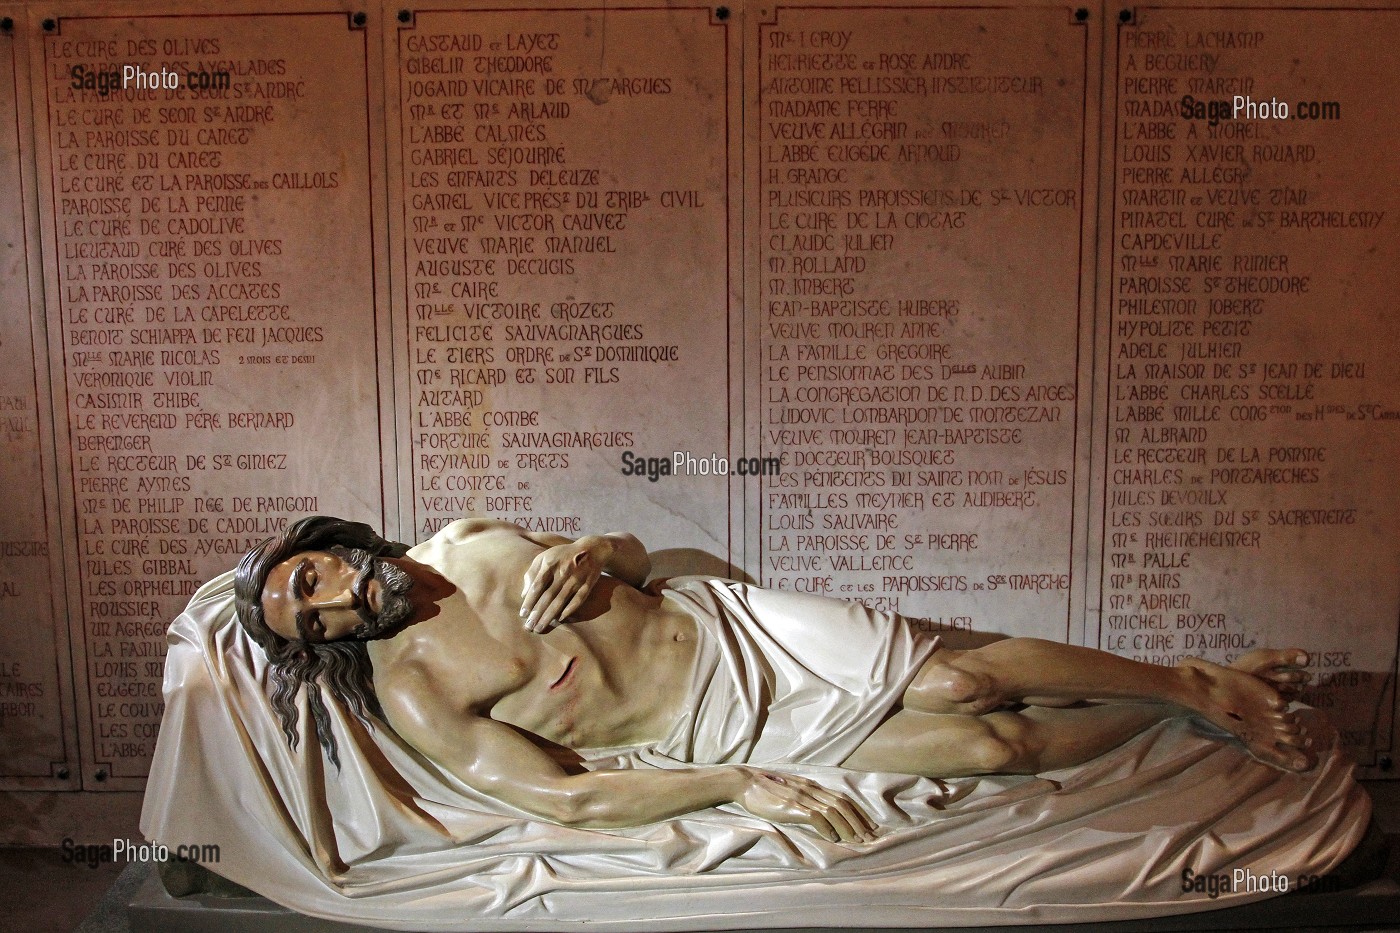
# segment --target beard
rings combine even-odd
[[[361,640],[373,640],[391,635],[406,623],[415,609],[409,597],[414,581],[406,571],[384,559],[371,557],[367,550],[335,546],[329,550],[359,572],[352,586],[358,602],[357,613],[362,621],[352,631],[352,637]],[[368,583],[376,579],[380,585],[380,608],[377,613],[371,609],[368,598]]]

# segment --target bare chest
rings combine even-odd
[[[665,737],[683,707],[696,652],[696,625],[690,617],[630,588],[605,586],[577,618],[538,635],[525,630],[514,607],[484,614],[446,600],[440,617],[415,628],[412,645],[372,645],[376,688],[432,690],[440,698],[451,698],[450,706],[510,724],[525,732],[571,749],[598,748],[640,744]],[[415,670],[412,679],[402,675],[409,666]]]
[[[529,636],[521,648],[533,675],[522,678],[519,688],[498,698],[488,715],[568,748],[581,749],[640,744],[665,737],[683,705],[695,657],[695,626],[689,617],[644,606],[621,605],[606,613],[559,626],[542,636]]]

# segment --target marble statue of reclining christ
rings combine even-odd
[[[615,534],[571,540],[490,520],[458,520],[409,556],[362,525],[321,517],[306,521],[248,553],[237,576],[240,620],[271,658],[284,731],[293,744],[299,739],[290,697],[321,677],[361,715],[373,710],[414,747],[477,790],[545,819],[568,825],[607,827],[638,825],[730,802],[766,819],[807,825],[833,841],[868,842],[876,828],[852,801],[809,780],[781,773],[781,763],[795,762],[946,778],[987,773],[1036,773],[1081,763],[1108,751],[1164,717],[1194,713],[1236,737],[1259,760],[1298,772],[1313,765],[1308,737],[1283,698],[1307,679],[1301,650],[1253,651],[1230,668],[1196,660],[1168,669],[1068,645],[1017,638],[962,652],[917,637],[899,618],[813,597],[766,592],[739,584],[693,583],[652,596],[640,590],[651,568],[647,553],[632,535]],[[647,745],[698,767],[671,771],[570,771],[561,754]],[[734,639],[748,644],[741,683],[717,667],[715,644]],[[334,762],[335,741],[318,716],[315,731]],[[1089,698],[1135,701],[1056,709]]]
[[[863,909],[860,922],[1020,922],[1136,916],[1200,908],[1182,879],[1245,862],[1259,871],[1327,871],[1359,840],[1370,809],[1335,752],[1318,759],[1308,730],[1287,704],[1307,678],[1301,649],[1251,651],[1227,668],[1196,659],[1168,669],[1078,647],[1015,637],[964,651],[917,635],[903,619],[852,603],[695,578],[643,591],[651,562],[638,541],[626,533],[566,539],[490,520],[459,520],[411,551],[354,522],[309,518],[249,552],[232,578],[209,584],[172,628],[164,720],[142,826],[155,839],[229,834],[221,872],[303,911],[428,929],[507,928],[516,918],[603,922],[644,917],[675,928],[712,926],[720,913],[757,925],[830,920],[816,911],[884,898],[884,920]],[[759,899],[739,906],[716,896],[736,882]],[[1043,912],[1079,900],[1100,901],[1095,914]],[[833,884],[783,886],[795,867]],[[971,775],[1052,775],[942,782]],[[1008,853],[1035,876],[1008,871]],[[289,876],[312,866],[298,888]],[[1042,861],[1023,846],[1047,846]]]

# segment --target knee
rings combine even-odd
[[[1012,772],[1019,758],[1019,751],[1013,744],[989,729],[986,734],[971,740],[964,749],[976,771],[991,774]]]
[[[1033,731],[1014,713],[993,714],[983,719],[984,732],[970,741],[968,752],[977,766],[986,773],[1007,773],[1020,774],[1035,773],[1038,769],[1039,750],[1034,741]]]
[[[904,704],[915,709],[930,712],[984,712],[1001,704],[995,693],[995,685],[988,680],[958,666],[958,655],[948,659],[938,658],[928,665],[905,692]]]

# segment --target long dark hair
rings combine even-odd
[[[271,701],[289,745],[295,750],[299,741],[295,699],[303,684],[307,687],[314,732],[331,762],[339,768],[338,749],[320,687],[320,682],[366,724],[369,715],[384,718],[372,683],[372,667],[365,642],[356,638],[320,643],[284,639],[267,625],[261,598],[269,574],[275,566],[300,553],[340,547],[364,549],[373,557],[402,557],[409,547],[383,538],[367,524],[325,516],[312,516],[294,522],[286,531],[251,548],[239,562],[234,581],[236,614],[245,631],[266,653],[273,690]]]

